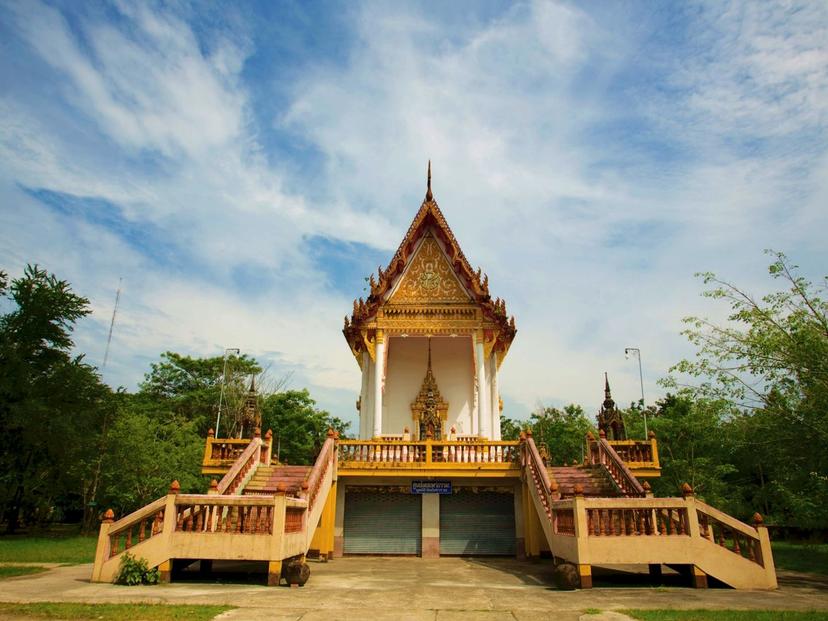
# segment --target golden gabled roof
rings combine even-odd
[[[481,309],[483,319],[496,325],[500,340],[508,346],[516,333],[514,317],[507,318],[505,301],[499,298],[492,300],[489,293],[488,278],[480,268],[473,270],[432,194],[431,187],[431,171],[429,163],[427,193],[425,198],[394,255],[386,268],[379,267],[377,275],[372,274],[369,279],[370,294],[366,300],[360,298],[354,301],[352,316],[346,318],[343,332],[354,348],[367,322],[376,317],[378,310],[390,302],[386,298],[419,250],[418,245],[423,236],[433,234],[441,243],[441,249],[459,282],[472,298],[464,303],[471,304]]]

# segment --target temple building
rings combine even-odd
[[[629,440],[605,375],[605,398],[598,415],[598,436],[586,434],[582,461],[565,464],[535,443],[529,428],[516,439],[501,439],[499,372],[516,334],[515,320],[507,314],[505,301],[490,296],[488,277],[469,263],[433,197],[429,164],[426,196],[388,266],[369,278],[369,297],[354,301],[352,313],[345,318],[343,333],[362,375],[356,404],[359,415],[358,438],[341,438],[331,429],[312,466],[279,463],[270,429],[262,435],[254,383],[250,386],[237,428],[252,431],[251,437],[219,438],[210,430],[205,447],[201,473],[214,476],[207,494],[183,494],[174,480],[167,495],[116,521],[111,510],[104,513],[92,576],[94,582],[111,582],[126,551],[143,558],[167,581],[197,562],[208,573],[214,561],[241,560],[266,564],[268,584],[304,585],[311,571],[307,559],[333,560],[346,555],[377,554],[413,555],[431,558],[448,555],[493,555],[541,558],[570,567],[571,586],[592,587],[592,566],[634,565],[657,577],[663,565],[680,569],[692,586],[706,586],[708,575],[735,588],[776,588],[776,580],[768,533],[757,513],[753,525],[742,523],[695,498],[692,488],[685,483],[676,497],[654,498],[646,479],[661,476],[656,436]]]
[[[472,437],[500,440],[501,401],[498,388],[498,371],[516,334],[514,318],[507,318],[505,301],[490,296],[487,276],[472,269],[433,197],[430,166],[426,197],[388,267],[370,278],[370,294],[367,300],[355,300],[351,317],[345,319],[344,334],[361,370],[362,380],[359,401],[359,435],[360,439],[389,438],[425,439],[427,425],[433,438]],[[442,400],[432,408],[426,407],[428,392],[440,393]],[[424,415],[432,416],[426,426]]]

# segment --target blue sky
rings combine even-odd
[[[813,278],[823,275],[828,253],[824,232],[828,223],[828,4],[817,2],[754,3],[258,2],[235,3],[0,1],[0,267],[14,276],[29,262],[41,263],[90,298],[94,313],[77,327],[77,348],[100,365],[118,280],[123,277],[123,293],[105,380],[133,389],[162,350],[214,356],[233,346],[265,362],[273,379],[289,374],[291,387],[309,387],[322,406],[351,421],[360,377],[339,330],[354,297],[363,295],[364,277],[389,260],[423,198],[426,160],[433,159],[435,196],[471,262],[488,272],[493,295],[504,297],[520,328],[500,381],[508,416],[524,417],[539,403],[559,405],[573,401],[595,410],[602,397],[602,374],[608,370],[617,400],[625,403],[638,398],[638,368],[622,354],[627,345],[641,348],[648,401],[662,394],[655,382],[677,360],[692,353],[679,332],[688,313],[721,318],[725,311],[702,299],[694,272],[710,270],[760,294],[768,288],[766,247],[785,251]]]

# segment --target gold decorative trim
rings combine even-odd
[[[402,275],[399,283],[388,301],[391,304],[454,303],[469,303],[472,299],[462,286],[439,245],[432,235],[428,234],[422,241]]]

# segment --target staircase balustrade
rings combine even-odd
[[[110,525],[108,533],[109,541],[109,549],[108,558],[114,556],[120,552],[129,550],[135,545],[158,535],[163,529],[166,497],[163,497],[124,517]]]
[[[575,515],[572,501],[570,500],[551,502],[552,520],[553,532],[559,535],[570,536],[575,537]]]
[[[594,537],[674,535],[690,536],[687,508],[683,501],[677,502],[673,499],[645,499],[640,503],[631,504],[625,499],[621,499],[613,506],[608,504],[609,499],[600,499],[600,505],[596,507],[591,500],[584,500],[584,508],[586,512],[587,534]]]
[[[191,533],[236,534],[272,534],[274,504],[273,499],[254,496],[241,496],[191,495],[178,495],[175,500],[176,517],[174,531]]]
[[[261,459],[263,441],[258,437],[254,437],[248,444],[244,451],[238,457],[230,469],[218,484],[218,494],[229,495],[235,494],[240,489]]]
[[[630,497],[645,497],[645,491],[641,484],[633,474],[610,443],[603,436],[597,439],[588,434],[588,456],[590,464],[603,466],[610,475],[617,486],[624,495]]]
[[[553,485],[545,464],[531,436],[522,438],[521,447],[521,457],[524,468],[528,473],[531,483],[538,495],[539,500],[543,506],[545,515],[553,524],[557,522],[553,509],[553,495],[557,496],[557,485]]]
[[[608,440],[609,444],[626,464],[642,464],[654,464],[653,440],[640,441],[632,440]]]
[[[696,504],[699,516],[699,528],[702,536],[737,555],[755,562],[762,563],[762,544],[757,529],[749,526],[700,501],[696,500]],[[761,525],[761,519],[757,522]]]

